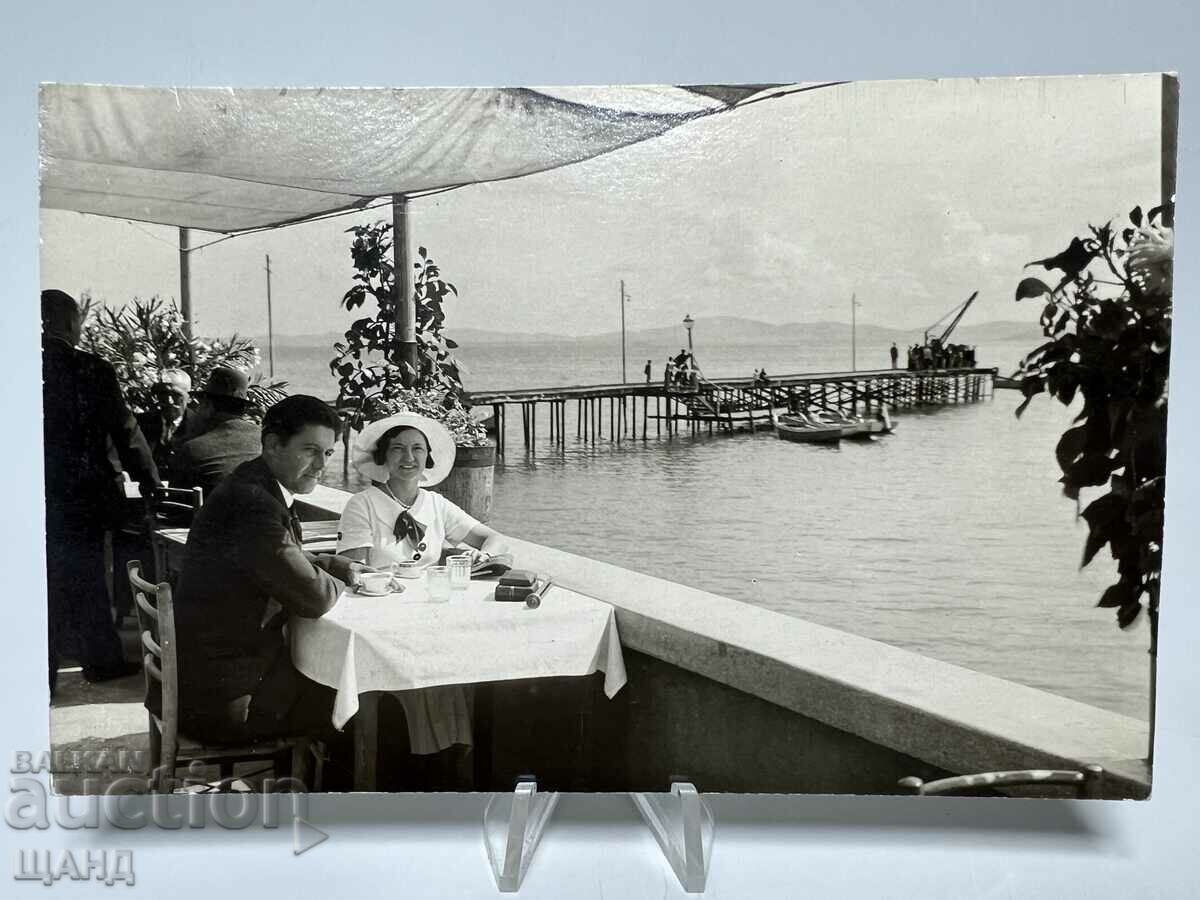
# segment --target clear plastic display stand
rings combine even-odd
[[[691,782],[674,780],[668,794],[642,793],[630,793],[631,799],[653,834],[684,890],[689,893],[700,893],[705,890],[714,832],[714,820],[710,809]]]
[[[512,794],[493,794],[489,799],[483,814],[484,838],[489,860],[499,891],[507,893],[518,891],[545,826],[560,798],[557,792],[538,794],[536,780],[531,776],[520,776]]]

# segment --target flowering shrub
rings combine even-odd
[[[134,298],[127,306],[116,308],[96,304],[86,292],[80,300],[84,323],[80,345],[82,349],[95,354],[112,364],[127,401],[135,413],[154,409],[152,389],[165,369],[180,369],[188,373],[195,388],[202,387],[214,367],[224,366],[245,370],[257,368],[262,357],[252,342],[235,334],[228,339],[187,337],[183,330],[183,318],[174,302],[165,302],[156,296],[148,300]],[[285,396],[286,382],[265,383],[259,373],[253,380],[248,393],[250,417],[260,420],[265,409]]]

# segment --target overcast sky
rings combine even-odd
[[[735,315],[774,323],[849,319],[850,296],[858,295],[860,322],[913,329],[929,325],[975,290],[981,291],[971,321],[1036,318],[1037,310],[1015,306],[1011,296],[1026,261],[1055,253],[1087,226],[1159,203],[1159,76],[918,81],[863,82],[793,95],[690,123],[661,137],[561,170],[415,200],[411,205],[412,245],[425,244],[461,293],[446,309],[450,334],[455,324],[512,332],[599,333],[619,328],[618,281],[623,278],[632,300],[626,307],[629,329],[676,324],[683,316]],[[264,254],[271,254],[276,333],[323,333],[344,328],[352,317],[337,306],[352,277],[346,227],[391,213],[386,209],[236,238],[192,254],[192,298],[199,334],[266,334]],[[178,296],[177,230],[48,209],[43,212],[42,284],[120,304],[135,296]],[[193,244],[218,237],[193,231]]]

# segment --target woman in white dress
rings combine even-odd
[[[377,566],[411,560],[423,567],[438,563],[444,549],[465,543],[476,560],[509,552],[502,536],[436,492],[425,489],[443,481],[452,470],[456,447],[450,432],[437,421],[412,413],[401,413],[370,424],[357,437],[352,452],[352,465],[371,480],[371,486],[349,498],[339,523],[338,554]],[[392,692],[404,707],[411,752],[420,755],[434,754],[456,745],[472,744],[470,706],[465,689],[458,684]],[[458,764],[452,759],[445,760],[452,767]]]
[[[509,551],[502,536],[436,492],[426,490],[445,479],[453,467],[456,446],[448,430],[438,422],[418,414],[402,413],[371,423],[359,434],[353,449],[352,461],[357,470],[371,479],[371,486],[354,496],[346,503],[339,526],[338,554],[379,566],[402,561],[416,562],[423,567],[438,563],[444,549],[462,544],[468,545],[474,562]]]

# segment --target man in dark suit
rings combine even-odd
[[[314,557],[302,548],[299,522],[291,507],[295,496],[313,491],[333,450],[340,421],[332,409],[314,397],[297,394],[269,408],[262,424],[262,455],[243,464],[221,482],[199,511],[190,531],[175,603],[178,648],[181,728],[200,739],[233,740],[289,734],[312,734],[331,729],[333,691],[306,678],[293,667],[283,627],[288,616],[317,618],[332,608],[345,584],[354,583],[365,566],[339,556]]]
[[[60,656],[79,658],[85,679],[97,682],[133,673],[139,667],[126,662],[111,614],[104,567],[104,532],[114,526],[123,502],[122,478],[110,455],[110,446],[125,469],[148,491],[160,481],[151,452],[123,398],[113,366],[95,356],[75,349],[81,334],[82,321],[77,302],[63,291],[49,290],[41,293],[45,468],[50,688],[54,691]]]
[[[248,380],[244,373],[232,368],[221,366],[212,371],[204,388],[197,392],[198,403],[192,417],[194,424],[193,435],[177,448],[173,459],[175,486],[202,487],[205,497],[209,496],[223,478],[230,474],[242,463],[258,457],[261,451],[261,428],[245,417],[248,404]]]

